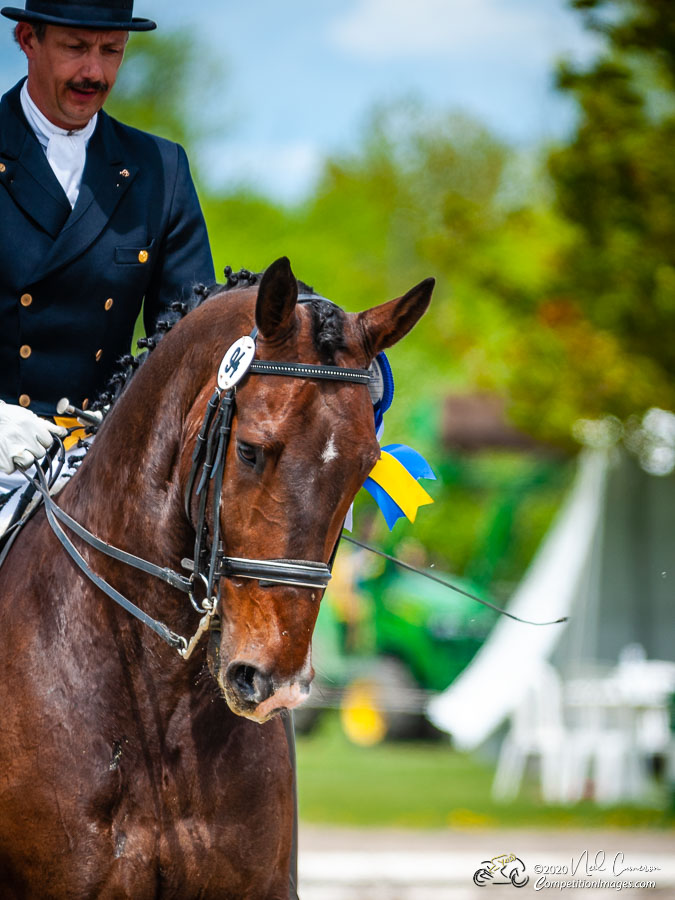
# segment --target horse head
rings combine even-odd
[[[193,603],[212,605],[217,596],[218,620],[212,618],[207,649],[207,664],[232,712],[260,722],[307,699],[312,678],[311,641],[319,606],[345,517],[355,496],[379,457],[367,369],[378,353],[400,340],[426,312],[435,282],[428,278],[401,297],[357,314],[347,313],[298,282],[284,257],[270,266],[256,282],[215,288],[163,338],[114,405],[80,470],[61,496],[67,511],[107,543],[178,571],[186,557],[193,558]],[[166,592],[154,578],[106,559],[97,561],[97,571],[129,596],[142,597],[144,610],[167,621],[174,638],[194,632],[194,609],[184,601],[168,608]],[[234,341],[246,338],[256,357],[231,390],[219,382]],[[119,623],[124,632],[139,628],[134,619]],[[215,433],[228,435],[215,441],[219,451],[208,456]],[[304,577],[279,577],[289,566]],[[207,448],[201,458],[194,448]],[[196,478],[197,458],[203,466]]]
[[[220,525],[227,556],[262,559],[330,561],[351,503],[380,455],[368,385],[294,377],[248,374],[236,387],[236,407],[225,464]],[[263,722],[280,709],[294,707],[308,697],[312,678],[311,641],[323,589],[275,584],[233,576],[221,579],[221,630],[212,632],[208,652],[208,664],[232,711]],[[425,280],[402,297],[357,314],[348,314],[324,298],[298,304],[298,284],[285,257],[266,269],[258,289],[237,290],[242,304],[254,307],[258,333],[256,359],[366,369],[376,354],[400,340],[427,310],[433,288],[433,279]],[[187,432],[192,437],[198,431],[209,389],[206,385],[191,412]],[[206,304],[219,302],[216,294]]]

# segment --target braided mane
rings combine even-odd
[[[224,268],[225,282],[210,285],[198,284],[193,287],[191,298],[186,301],[177,301],[171,304],[168,314],[158,321],[155,332],[150,336],[140,338],[137,342],[137,347],[141,351],[138,355],[126,354],[119,359],[119,368],[112,376],[105,388],[91,405],[91,410],[103,410],[107,414],[124,390],[133,376],[162,338],[179,321],[196,308],[212,297],[230,291],[248,288],[258,284],[264,272],[255,273],[243,268],[235,273],[230,265]],[[344,313],[342,309],[327,299],[317,297],[306,302],[312,313],[312,338],[323,364],[334,364],[336,351],[344,348]],[[298,279],[299,293],[314,294],[314,289]]]

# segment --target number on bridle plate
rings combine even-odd
[[[246,373],[255,356],[256,348],[254,340],[249,336],[244,336],[231,345],[222,359],[218,372],[217,381],[218,387],[222,390],[228,390],[239,382]]]

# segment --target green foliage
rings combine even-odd
[[[508,391],[513,349],[522,335],[529,334],[539,299],[556,267],[563,226],[543,205],[526,205],[514,154],[477,124],[463,117],[431,115],[409,101],[376,110],[359,146],[347,155],[328,159],[316,191],[297,207],[287,208],[247,192],[205,198],[204,206],[217,265],[261,269],[281,254],[289,255],[296,274],[351,311],[398,296],[430,273],[438,282],[430,312],[406,339],[388,353],[395,372],[396,397],[386,418],[384,442],[408,441],[425,454],[438,471],[446,458],[439,436],[442,405],[448,393],[477,387]],[[373,536],[390,550],[415,539],[425,546],[427,559],[450,571],[461,574],[484,549],[490,519],[509,480],[505,477],[498,488],[426,482],[436,504],[421,510],[414,525],[401,520],[390,536],[369,498],[361,501],[357,515],[360,533],[371,515]],[[502,582],[516,582],[536,545],[536,540],[503,545],[511,561],[496,569]],[[539,520],[543,530],[561,493],[557,488]],[[524,459],[516,469],[522,472],[533,464]],[[542,414],[539,407],[534,417],[536,426]]]
[[[548,430],[555,432],[575,415],[596,416],[611,413],[623,418],[652,406],[675,407],[675,350],[670,335],[675,325],[675,154],[675,32],[672,25],[672,4],[663,0],[643,0],[639,3],[622,0],[579,0],[573,5],[587,12],[590,26],[607,35],[607,52],[586,70],[562,66],[558,76],[560,88],[576,98],[579,108],[579,123],[571,142],[550,155],[550,169],[555,185],[558,210],[574,228],[552,287],[556,297],[540,308],[540,318],[549,331],[548,339],[534,342],[530,334],[516,350],[525,358],[553,363],[548,374],[537,364],[534,378],[522,371],[515,388],[524,422],[528,421],[523,397],[544,397],[563,372],[571,376],[554,405],[559,421],[548,421]],[[670,102],[652,103],[655,93]]]
[[[206,54],[204,48],[194,36],[181,31],[132,33],[127,46],[124,62],[105,110],[125,123],[178,142],[187,149],[194,169],[196,148],[210,134],[202,118],[193,114],[196,109],[204,109],[215,91],[221,89],[224,77],[222,62]]]
[[[507,350],[522,327],[522,316],[529,317],[556,261],[555,245],[560,227],[547,210],[502,201],[511,187],[513,154],[474,122],[457,116],[432,116],[410,101],[376,111],[359,148],[346,156],[328,159],[316,192],[297,208],[284,209],[247,193],[206,199],[205,207],[217,263],[260,268],[282,253],[288,254],[298,275],[351,310],[399,295],[416,282],[433,273],[438,282],[431,310],[417,329],[390,354],[397,374],[397,401],[387,420],[389,435],[401,428],[415,428],[421,400],[437,408],[447,391],[472,386],[503,387],[507,379]],[[438,441],[436,428],[422,436],[429,446]]]
[[[572,0],[571,5],[585,14],[588,26],[608,36],[612,46],[621,51],[631,51],[636,50],[652,58],[659,64],[675,87],[675,29],[673,25],[673,9],[671,0]]]

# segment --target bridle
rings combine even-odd
[[[185,512],[196,534],[193,560],[182,560],[183,567],[191,569],[193,582],[198,578],[205,588],[206,598],[201,602],[217,606],[220,594],[220,579],[225,578],[257,579],[261,585],[279,585],[325,589],[331,578],[332,566],[339,542],[338,538],[328,563],[317,561],[290,559],[266,559],[226,556],[220,538],[220,516],[225,463],[230,437],[235,404],[236,384],[246,374],[261,374],[368,385],[371,379],[370,370],[325,365],[259,360],[253,357],[244,362],[233,348],[247,339],[242,339],[233,345],[223,359],[219,373],[227,375],[234,366],[236,383],[224,390],[218,385],[209,401],[193,453],[191,470],[185,491]],[[210,542],[207,515],[208,484],[213,481]],[[298,304],[324,298],[314,294],[299,294]],[[199,497],[197,521],[193,524],[191,511],[193,496]],[[254,354],[258,329],[254,327],[248,339]],[[191,592],[190,599],[197,610],[201,611]],[[240,372],[236,370],[241,366],[246,367]]]
[[[192,465],[185,492],[185,511],[195,533],[194,558],[182,560],[182,567],[191,572],[189,578],[167,567],[161,567],[100,540],[61,509],[51,498],[43,470],[36,465],[37,478],[26,476],[41,495],[49,524],[68,554],[91,581],[119,605],[154,631],[186,660],[190,657],[202,635],[209,630],[218,614],[222,578],[256,579],[263,585],[279,585],[325,589],[330,579],[339,537],[328,562],[290,559],[263,559],[226,556],[220,536],[220,517],[225,466],[235,406],[236,385],[246,375],[260,374],[368,385],[371,379],[370,370],[335,366],[261,360],[255,359],[257,331],[255,327],[251,333],[233,344],[225,354],[218,373],[217,385],[208,403],[192,456]],[[189,641],[143,611],[99,576],[94,573],[62,528],[61,523],[92,547],[110,557],[160,579],[171,586],[188,594],[191,604],[202,616],[197,630]],[[314,294],[299,294],[298,304],[326,298]],[[212,506],[210,536],[207,518],[207,503],[212,483]],[[197,519],[193,524],[191,509],[194,498],[199,498]],[[205,595],[199,602],[195,595],[198,584]]]

